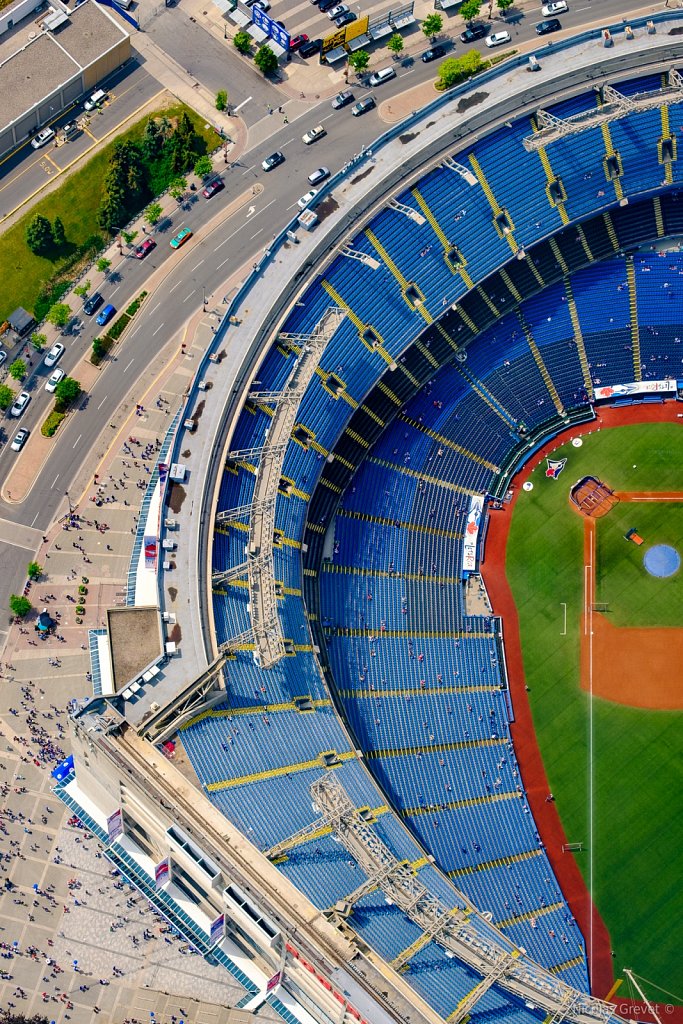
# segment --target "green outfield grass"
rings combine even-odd
[[[677,502],[651,503],[621,502],[605,518],[598,520],[597,537],[597,558],[596,601],[609,603],[609,621],[615,626],[683,626],[683,570],[668,578],[654,578],[644,569],[643,560],[647,550],[657,544],[669,544],[683,554],[683,504]],[[623,538],[631,527],[636,527],[644,542],[640,547]]]
[[[679,952],[678,923],[683,917],[683,891],[679,882],[680,851],[683,844],[683,713],[640,711],[595,698],[591,704],[579,685],[580,620],[583,597],[583,522],[568,500],[570,486],[584,475],[595,474],[615,490],[683,490],[683,434],[676,423],[624,427],[587,436],[580,450],[567,444],[552,457],[568,457],[567,467],[557,481],[544,477],[544,465],[532,473],[533,491],[521,493],[515,507],[508,546],[506,569],[519,612],[524,663],[533,718],[548,777],[569,841],[583,841],[585,852],[576,858],[611,935],[617,976],[623,965],[672,993],[683,993],[683,960]],[[611,601],[630,617],[638,611],[664,625],[683,621],[683,603],[658,597],[673,580],[656,581],[650,599],[650,577],[640,569],[644,599],[639,598],[634,561],[642,560],[642,551],[620,537],[631,525],[640,527],[647,542],[681,536],[681,507],[660,505],[643,507],[621,503],[599,524],[598,533],[610,563],[605,578]],[[591,716],[593,747],[592,778],[587,767]],[[593,804],[593,831],[590,826],[590,796]]]

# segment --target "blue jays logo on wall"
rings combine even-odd
[[[550,478],[557,479],[565,467],[567,460],[566,458],[559,460],[554,460],[546,457],[547,466],[545,475]]]

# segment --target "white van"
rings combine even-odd
[[[106,91],[102,89],[97,89],[84,103],[84,108],[89,111],[91,111],[99,107],[107,97]]]
[[[372,86],[376,86],[396,77],[396,70],[392,67],[387,67],[372,73],[369,79],[369,84]]]

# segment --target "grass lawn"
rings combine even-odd
[[[677,502],[649,503],[620,502],[605,518],[598,520],[597,539],[597,601],[609,603],[609,620],[615,626],[683,626],[683,570],[668,578],[657,578],[649,574],[644,567],[643,561],[646,551],[658,544],[668,544],[683,553],[683,504]],[[640,547],[623,538],[631,527],[636,527],[644,542]]]
[[[87,246],[92,239],[95,251],[101,247],[101,233],[97,225],[96,216],[100,201],[100,184],[106,172],[110,153],[117,142],[142,137],[147,118],[165,116],[170,120],[177,118],[184,110],[188,113],[198,134],[206,143],[206,151],[211,152],[220,144],[220,136],[212,129],[206,130],[204,118],[183,104],[178,104],[156,111],[140,120],[98,152],[79,170],[67,176],[60,187],[40,200],[15,224],[2,234],[0,248],[0,279],[4,283],[0,295],[0,323],[19,305],[33,312],[35,302],[43,286],[61,272],[68,275],[77,247]],[[59,216],[64,224],[67,245],[64,255],[57,261],[34,255],[28,248],[25,241],[26,226],[38,212],[53,222]]]
[[[550,783],[569,841],[583,841],[585,852],[576,857],[611,936],[617,976],[624,965],[675,994],[683,991],[683,962],[678,949],[676,921],[683,919],[683,892],[678,879],[683,830],[683,713],[642,711],[595,698],[592,703],[579,686],[580,619],[583,595],[583,521],[568,501],[569,487],[584,475],[595,474],[616,490],[683,490],[682,434],[677,424],[632,425],[587,436],[581,449],[565,446],[555,454],[569,460],[558,480],[546,478],[541,467],[531,477],[535,489],[521,493],[515,507],[508,546],[506,570],[519,611],[524,664],[535,728]],[[651,598],[644,568],[638,569],[638,585],[629,596],[628,577],[643,552],[621,538],[628,527],[638,525],[647,542],[681,536],[679,506],[619,504],[600,524],[597,531],[610,564],[609,583],[626,614],[633,616],[639,604],[645,617],[666,614],[662,609],[683,609],[678,600]],[[587,763],[592,709],[593,765]],[[653,592],[665,593],[666,580],[654,581]],[[567,605],[567,636],[562,636],[564,614],[562,603]],[[589,794],[593,797],[593,819],[591,828]],[[594,854],[591,879],[588,849]],[[625,583],[623,600],[619,591],[620,579]]]

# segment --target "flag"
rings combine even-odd
[[[566,458],[559,460],[554,460],[546,457],[547,466],[545,475],[550,478],[557,479],[565,467],[567,460]]]

